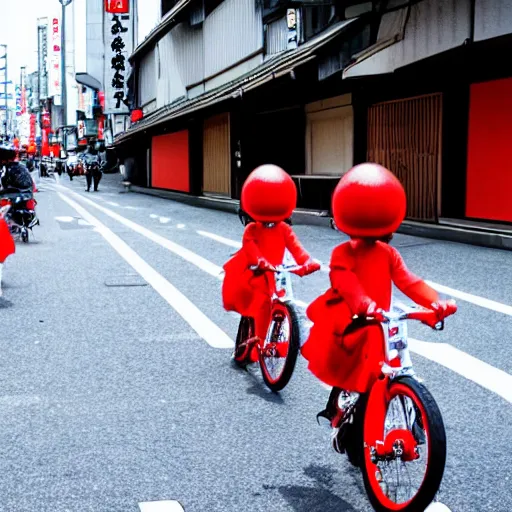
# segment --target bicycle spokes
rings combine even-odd
[[[425,485],[432,443],[427,426],[428,422],[427,414],[420,400],[412,389],[396,382],[391,384],[387,405],[382,438],[366,448],[366,475],[374,495],[380,504],[387,510],[412,510],[412,503]]]

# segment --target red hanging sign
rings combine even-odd
[[[130,11],[129,0],[105,0],[105,11],[109,13],[120,14],[128,14]]]

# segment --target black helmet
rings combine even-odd
[[[0,142],[0,160],[11,160],[15,158],[16,156],[16,149],[14,145],[10,143],[6,142],[2,142],[1,144]]]

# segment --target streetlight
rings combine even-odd
[[[61,53],[61,96],[63,108],[63,125],[66,126],[67,124],[67,96],[66,73],[66,7],[72,3],[72,0],[58,0],[61,4],[62,8],[61,22],[62,26],[61,31],[62,36]]]

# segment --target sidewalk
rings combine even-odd
[[[471,222],[463,220],[443,219],[440,224],[431,224],[412,221],[404,221],[398,232],[404,234],[421,237],[462,243],[499,249],[512,250],[512,227],[491,225],[493,224]],[[236,214],[239,207],[239,200],[189,195],[177,192],[135,186],[131,186],[130,193],[138,193],[171,200],[194,206],[214,209]],[[296,209],[293,216],[293,221],[297,224],[317,225],[331,228],[331,218],[327,211],[311,211],[300,209]],[[100,188],[104,187],[110,190],[116,190],[121,193],[126,192],[123,184],[124,178],[119,174],[107,174],[103,176]]]

